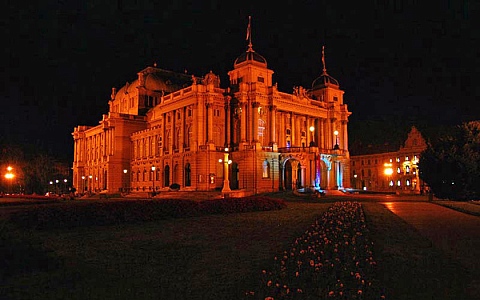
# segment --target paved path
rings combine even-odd
[[[475,274],[475,279],[472,285],[480,290],[480,217],[471,215],[453,210],[439,205],[425,202],[382,202],[389,210],[416,228],[420,234],[431,240],[435,245],[458,260],[459,262]],[[478,291],[479,295],[480,300],[480,291]]]

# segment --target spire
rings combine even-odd
[[[249,43],[248,46],[248,50],[246,51],[253,51],[252,46],[252,42],[251,25],[251,16],[249,16],[249,20],[246,35],[246,39]]]
[[[323,74],[327,74],[326,69],[325,56],[325,54],[324,50],[325,46],[323,44],[322,49],[322,60],[323,70]]]

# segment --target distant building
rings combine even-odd
[[[350,113],[343,101],[344,92],[340,89],[338,81],[327,74],[324,55],[322,50],[323,71],[308,89],[301,86],[294,87],[292,93],[280,92],[272,79],[273,71],[267,68],[267,60],[252,49],[251,38],[247,50],[234,60],[233,69],[228,72],[229,80],[228,87],[221,88],[220,78],[211,71],[202,77],[172,72],[152,66],[139,71],[136,79],[120,88],[112,90],[108,113],[103,115],[97,126],[76,126],[72,134],[74,142],[73,181],[79,191],[138,192],[161,191],[176,183],[183,190],[198,191],[221,190],[227,193],[255,193],[294,189],[307,186],[314,186],[326,189],[336,189],[350,186],[350,179],[347,124]]]
[[[412,127],[404,144],[396,151],[379,152],[371,154],[359,155],[352,155],[350,158],[351,168],[351,187],[358,189],[362,189],[370,191],[376,191],[402,193],[411,193],[418,194],[424,192],[425,186],[419,176],[418,163],[420,159],[420,155],[427,146],[425,140],[420,132],[414,127]]]

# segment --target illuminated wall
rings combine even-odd
[[[351,156],[351,187],[358,189],[362,189],[372,191],[379,191],[397,193],[423,193],[426,187],[419,177],[418,161],[421,159],[420,154],[426,147],[426,143],[420,132],[413,126],[404,144],[398,151],[363,155],[355,155]]]

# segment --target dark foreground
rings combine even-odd
[[[34,230],[21,230],[4,221],[0,221],[1,254],[5,267],[0,280],[0,298],[5,299],[240,299],[257,286],[261,278],[261,272],[272,265],[274,257],[281,253],[336,201],[349,200],[344,198],[306,199],[287,196],[287,208],[274,211],[205,216],[142,223],[105,226],[92,226],[69,229]],[[374,242],[374,252],[379,268],[378,279],[386,287],[386,299],[474,299],[476,273],[458,259],[466,249],[459,249],[455,255],[428,239],[420,231],[392,212],[377,200],[349,197],[362,203],[368,228]],[[5,220],[8,210],[23,209],[21,205],[13,207],[0,206]]]

